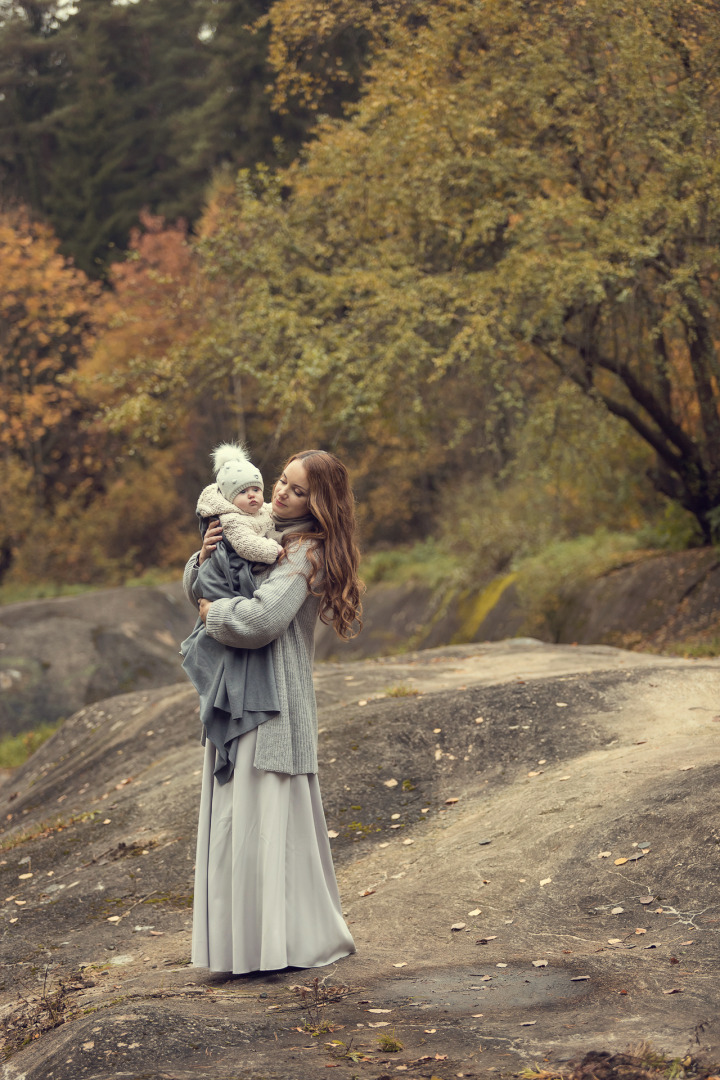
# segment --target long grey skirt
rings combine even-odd
[[[215,749],[206,742],[197,844],[191,964],[217,972],[243,973],[289,967],[309,968],[323,966],[356,951],[343,917],[316,774],[289,775],[258,770],[253,767],[257,730],[240,737],[233,779],[221,786],[214,777]]]

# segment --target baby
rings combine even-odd
[[[255,590],[254,563],[275,564],[283,547],[267,534],[274,531],[270,505],[263,502],[263,481],[260,472],[248,459],[242,447],[226,443],[214,449],[213,458],[216,481],[202,491],[197,503],[197,512],[203,537],[211,520],[219,518],[224,534],[213,552],[199,567],[192,589],[194,597],[213,600],[228,596],[251,598]],[[239,737],[280,714],[271,645],[248,650],[225,646],[209,635],[203,622],[198,618],[195,628],[181,645],[182,666],[198,691],[204,743],[208,739],[215,748],[214,775],[218,783],[225,784],[232,778]]]
[[[237,554],[251,562],[274,563],[282,550],[282,546],[269,536],[275,529],[272,519],[270,505],[263,502],[263,481],[260,471],[250,462],[241,446],[223,442],[212,452],[216,483],[208,486],[201,492],[197,505],[197,516],[205,521],[218,517],[223,528],[223,537],[233,548]]]

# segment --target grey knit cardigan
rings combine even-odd
[[[254,766],[258,769],[292,775],[317,772],[317,709],[312,676],[314,652],[314,634],[321,601],[311,594],[307,585],[307,576],[312,568],[307,552],[308,541],[291,545],[285,558],[262,577],[260,585],[252,598],[225,598],[214,601],[209,609],[206,622],[207,633],[225,645],[250,649],[272,643],[272,658],[280,703],[280,715],[270,719],[258,727]],[[197,604],[191,590],[198,570],[196,553],[186,564],[183,582],[185,593],[195,608]]]

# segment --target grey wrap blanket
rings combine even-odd
[[[254,649],[237,648],[225,645],[208,635],[202,621],[198,618],[196,626],[179,648],[183,658],[182,666],[197,690],[200,698],[200,717],[203,728],[203,745],[208,738],[216,749],[215,777],[223,785],[232,777],[236,757],[238,737],[279,714],[280,707],[272,661],[270,644]],[[200,567],[192,587],[195,598],[203,597],[210,601],[231,597],[253,597],[256,585],[250,565],[226,541],[221,540],[212,554]]]

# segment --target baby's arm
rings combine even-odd
[[[280,553],[283,549],[275,540],[258,535],[249,523],[237,514],[221,515],[220,521],[223,527],[223,535],[239,555],[251,562],[275,563]]]

